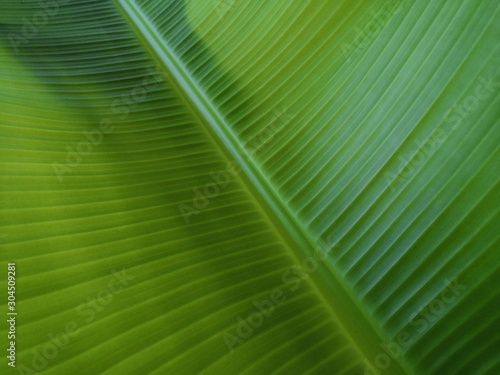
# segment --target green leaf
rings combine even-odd
[[[4,292],[0,295],[3,313],[16,312],[15,337],[16,369],[3,365],[7,373],[32,374],[227,374],[496,374],[500,369],[497,353],[500,344],[499,189],[498,167],[500,159],[498,48],[500,4],[493,0],[433,1],[387,0],[362,1],[110,0],[50,0],[39,2],[4,1],[0,22],[0,256],[2,285],[8,285],[8,263],[16,263],[15,308]],[[3,346],[10,351],[9,323],[0,327]]]

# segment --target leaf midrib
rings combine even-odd
[[[250,159],[248,154],[232,131],[224,117],[189,72],[172,49],[164,41],[159,33],[133,0],[113,0],[129,25],[156,63],[167,73],[166,78],[195,117],[203,124],[207,134],[228,159],[234,159],[245,173],[242,179],[247,190],[260,206],[270,225],[279,233],[290,249],[290,254],[298,264],[306,257],[312,257],[319,245],[302,228],[293,215],[274,190],[265,176]],[[339,273],[332,264],[319,261],[319,270],[310,274],[317,291],[346,334],[361,353],[371,361],[379,354],[383,353],[380,344],[388,339],[372,318],[368,315],[359,302],[352,295]],[[410,368],[400,355],[390,367],[394,374],[411,373]]]

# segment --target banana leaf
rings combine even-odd
[[[343,375],[398,374],[495,375],[500,373],[500,292],[499,179],[500,151],[499,2],[495,0],[309,0],[2,0],[0,7],[0,299],[4,321],[0,328],[4,353],[1,374],[338,374]]]

